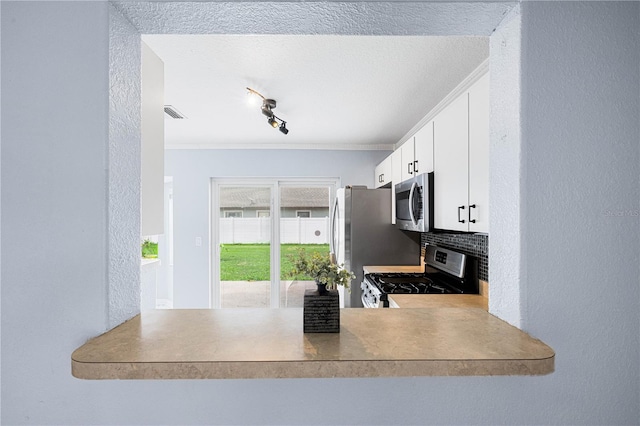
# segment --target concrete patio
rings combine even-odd
[[[223,308],[239,308],[246,307],[257,308],[262,307],[267,309],[270,305],[270,281],[221,281],[222,305]],[[280,307],[302,307],[305,289],[315,289],[316,285],[314,281],[300,281],[282,280],[280,287]]]

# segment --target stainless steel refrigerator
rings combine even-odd
[[[392,214],[391,189],[384,188],[376,189],[368,189],[364,186],[348,186],[337,190],[331,213],[331,227],[330,250],[339,264],[343,264],[346,269],[353,271],[356,277],[351,283],[351,293],[339,287],[341,307],[363,307],[361,298],[362,292],[360,286],[363,279],[363,265],[420,265],[420,234],[416,232],[408,232],[397,229],[391,222]]]

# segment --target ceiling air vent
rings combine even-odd
[[[165,105],[164,108],[164,112],[168,115],[174,119],[183,119],[186,117],[181,113],[176,109],[176,108],[171,105]]]

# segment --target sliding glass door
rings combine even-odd
[[[271,247],[272,237],[271,222],[272,186],[219,185],[219,215],[218,219],[219,241],[219,284],[220,304],[221,308],[246,308],[271,307]]]
[[[280,284],[280,307],[302,307],[305,289],[316,289],[315,283],[310,277],[292,273],[292,258],[296,256],[301,249],[309,253],[317,252],[324,253],[329,253],[329,220],[331,193],[332,187],[325,183],[313,184],[288,183],[280,182],[280,253],[281,261]]]
[[[253,180],[249,179],[211,179],[211,306],[215,308],[253,308],[302,307],[305,288],[314,288],[314,283],[308,277],[292,274],[291,259],[301,249],[328,253],[329,223],[329,206],[337,185],[337,179],[294,179]]]

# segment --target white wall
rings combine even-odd
[[[524,327],[557,350],[555,386],[549,392],[565,404],[575,404],[570,417],[596,424],[639,423],[640,287],[640,151],[640,3],[551,3],[540,4],[524,3],[522,28],[523,152],[525,175],[521,195],[526,213],[523,232],[526,285],[520,289],[527,306]]]
[[[640,229],[637,216],[625,213],[639,210],[638,177],[640,173],[639,3],[522,3],[522,139],[523,181],[515,181],[526,213],[522,225],[522,261],[526,266],[526,328],[557,350],[557,372],[545,377],[454,377],[379,379],[168,381],[81,381],[70,375],[70,353],[85,340],[104,331],[107,315],[107,241],[108,26],[107,5],[100,2],[2,2],[2,166],[2,424],[563,424],[639,424],[639,298]],[[363,395],[385,395],[386,403],[372,410],[363,408]],[[32,243],[37,240],[40,250],[34,255]],[[569,254],[562,263],[556,256]]]
[[[209,201],[211,177],[321,177],[340,178],[343,185],[349,184],[373,186],[375,165],[390,153],[385,151],[333,151],[311,150],[166,150],[165,169],[167,175],[173,176],[174,216],[174,308],[205,308],[209,306]],[[195,237],[202,237],[202,247],[195,246]]]

